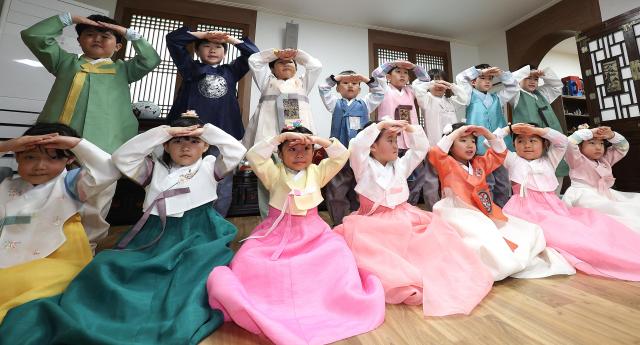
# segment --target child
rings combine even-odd
[[[252,55],[249,59],[249,64],[252,71],[254,80],[262,95],[259,103],[248,125],[243,141],[245,147],[250,148],[256,143],[278,135],[280,129],[286,126],[301,125],[314,131],[313,117],[309,103],[308,96],[321,72],[322,65],[319,61],[302,50],[288,49],[281,50],[275,49],[270,49]],[[258,184],[258,193],[260,213],[263,219],[267,216],[269,195],[259,179]],[[304,67],[305,73],[301,76],[296,76],[298,63]]]
[[[437,143],[441,138],[445,125],[458,122],[456,113],[458,109],[464,110],[468,102],[468,96],[460,86],[446,81],[447,77],[445,70],[433,69],[427,72],[431,82],[426,82],[416,79],[412,84],[418,104],[424,117],[425,132],[430,143]],[[415,177],[415,182],[412,186],[413,191],[409,194],[415,198],[408,201],[412,204],[417,204],[422,190],[423,199],[427,210],[431,211],[435,203],[440,199],[438,178],[434,168],[426,161],[422,163],[423,167]],[[448,90],[454,95],[450,97],[445,96]]]
[[[456,82],[465,89],[465,93],[469,96],[469,103],[466,109],[466,123],[470,125],[482,126],[492,131],[507,125],[503,112],[503,108],[511,98],[518,93],[517,82],[510,72],[504,72],[496,67],[492,67],[487,64],[480,64],[475,67],[471,67],[457,75]],[[493,201],[502,208],[509,199],[510,193],[509,178],[508,173],[504,167],[498,166],[492,175],[488,176],[487,181],[491,190]],[[488,91],[493,87],[492,83],[493,77],[498,77],[505,88],[495,93]],[[485,153],[486,148],[482,143],[485,138],[478,138],[477,153],[481,155]],[[508,149],[513,151],[512,143],[510,138],[506,138],[505,141]]]
[[[358,212],[344,218],[344,223],[333,230],[343,236],[354,254],[359,268],[373,273],[381,279],[385,292],[386,302],[394,304],[401,303],[416,305],[422,304],[424,316],[441,316],[460,313],[469,314],[491,289],[493,277],[476,254],[465,246],[457,232],[435,215],[408,204],[409,189],[406,180],[417,165],[423,162],[428,148],[428,142],[421,127],[409,125],[406,121],[387,120],[377,123],[371,123],[350,142],[350,162],[358,182],[356,188],[361,200],[361,206]],[[397,154],[397,136],[403,130],[407,132],[409,149],[401,159]]]
[[[222,315],[211,310],[206,303],[205,280],[212,267],[228,264],[234,254],[228,246],[238,230],[210,207],[216,196],[216,181],[236,167],[246,151],[236,139],[211,124],[203,125],[197,118],[183,117],[173,122],[171,126],[159,126],[131,139],[113,154],[113,162],[127,177],[146,187],[143,218],[121,238],[115,249],[102,251],[74,280],[63,295],[39,301],[9,314],[14,322],[1,330],[0,343],[7,332],[7,343],[18,344],[78,343],[87,344],[197,344],[223,323]],[[217,158],[211,155],[201,156],[209,150],[209,145],[217,145],[221,153]],[[37,322],[46,318],[46,323]]]
[[[505,207],[504,212],[539,225],[543,230],[549,246],[556,249],[578,269],[592,275],[636,281],[640,281],[640,253],[637,249],[640,245],[640,235],[609,217],[591,209],[569,208],[554,193],[558,183],[555,177],[555,169],[567,150],[568,140],[564,135],[550,128],[541,128],[525,124],[515,124],[512,128],[517,153],[509,152],[505,165],[508,169],[515,193]],[[507,136],[510,131],[507,127],[496,131],[497,136]]]
[[[519,90],[509,102],[513,106],[512,123],[534,123],[540,127],[549,127],[557,131],[562,132],[562,127],[555,113],[550,104],[562,94],[563,83],[549,67],[539,71],[535,66],[526,65],[512,74],[517,81]],[[558,193],[562,185],[563,178],[569,174],[569,167],[565,161],[561,160],[556,171],[559,182]],[[542,79],[543,84],[539,85],[539,79]]]
[[[48,18],[21,32],[23,41],[45,68],[56,77],[51,91],[37,122],[60,123],[71,126],[80,135],[110,154],[138,132],[138,123],[132,111],[129,84],[141,79],[160,63],[160,58],[152,46],[133,29],[120,26],[112,19],[101,15],[92,15],[87,18],[66,13]],[[94,247],[96,241],[106,236],[109,228],[106,218],[116,188],[115,183],[88,201],[83,212],[83,223],[90,241]],[[63,27],[75,25],[79,44],[84,54],[80,56],[63,50],[55,38],[62,33]],[[130,41],[137,54],[134,58],[126,61],[120,60],[112,61],[112,56],[123,47],[122,37]]]
[[[99,192],[117,180],[120,174],[111,162],[110,156],[85,139],[80,139],[73,129],[61,124],[37,124],[25,132],[23,136],[0,143],[0,155],[13,151],[18,165],[18,177],[4,179],[0,185],[0,280],[2,284],[0,291],[0,323],[9,309],[32,300],[59,294],[92,258],[92,252],[78,213],[87,198]],[[66,166],[77,160],[83,167],[67,171]]]
[[[382,323],[384,318],[384,296],[380,282],[374,275],[358,271],[354,258],[342,238],[334,233],[318,214],[317,207],[322,201],[320,189],[342,168],[350,154],[336,138],[329,140],[314,136],[305,127],[289,127],[282,130],[281,134],[257,143],[247,154],[247,158],[255,172],[270,192],[270,214],[255,230],[235,256],[229,267],[217,267],[210,274],[207,284],[210,307],[222,310],[227,321],[231,320],[252,333],[263,334],[276,344],[326,344],[372,330]],[[323,146],[329,156],[318,165],[312,164],[314,143]],[[271,157],[276,148],[282,163],[275,164]]]
[[[423,68],[408,61],[399,60],[385,63],[372,72],[372,75],[377,78],[382,78],[386,77],[389,87],[384,99],[378,109],[377,116],[377,120],[387,117],[395,119],[408,121],[412,125],[419,124],[418,119],[417,112],[415,108],[415,94],[413,88],[409,83],[410,79],[409,71],[413,71],[417,79],[427,83],[430,80]],[[420,194],[420,188],[414,187],[416,183],[415,175],[422,175],[421,170],[425,169],[424,165],[417,167],[415,172],[411,175],[410,193],[409,200],[417,204]],[[398,146],[400,158],[408,148],[406,133],[402,132],[398,138]]]
[[[443,137],[438,144],[429,151],[428,160],[437,170],[444,198],[434,205],[434,212],[457,230],[467,245],[477,252],[497,282],[509,276],[520,278],[537,278],[560,274],[574,274],[575,270],[564,259],[560,254],[546,247],[542,231],[538,226],[512,216],[506,217],[493,201],[485,178],[502,164],[507,154],[505,143],[483,127],[458,123],[446,130],[449,134]],[[484,136],[491,146],[484,155],[477,155],[476,140],[477,136]]]
[[[331,136],[337,138],[344,146],[348,146],[350,141],[365,124],[369,122],[369,114],[375,110],[385,96],[386,89],[383,84],[378,80],[357,74],[353,71],[344,71],[336,76],[332,75],[318,86],[319,92],[328,111],[332,113]],[[359,205],[354,189],[356,182],[350,165],[346,164],[338,174],[330,180],[325,189],[328,210],[334,225],[341,224],[343,217],[349,213],[358,209]],[[365,82],[369,87],[369,92],[363,99],[357,98],[360,92],[360,82]],[[338,95],[330,90],[335,86]]]
[[[178,94],[167,117],[169,123],[188,110],[194,110],[205,123],[210,123],[223,130],[240,141],[245,133],[240,108],[238,103],[236,85],[241,78],[249,71],[248,58],[259,50],[246,36],[240,40],[223,32],[189,32],[188,27],[183,27],[170,33],[166,36],[167,48],[182,78],[182,83]],[[233,174],[229,174],[223,180],[219,181],[217,193],[218,197],[215,203],[216,210],[225,218],[231,202]],[[228,44],[232,44],[240,51],[241,55],[229,64],[221,64],[226,53]],[[193,55],[186,47],[193,41],[195,50],[200,62],[193,61]],[[212,154],[217,155],[217,151]]]
[[[610,216],[635,231],[640,233],[640,193],[619,192],[611,188],[615,180],[612,173],[612,166],[624,157],[629,152],[629,143],[621,134],[614,132],[608,127],[599,127],[590,130],[586,128],[580,129],[572,134],[569,138],[568,150],[566,154],[566,159],[571,169],[569,174],[571,178],[571,185],[564,194],[562,200],[569,206],[595,209]],[[606,149],[605,140],[612,145]]]

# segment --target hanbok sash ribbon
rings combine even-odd
[[[153,203],[149,206],[140,219],[121,241],[115,246],[119,249],[124,249],[130,242],[140,231],[148,219],[155,205],[157,206],[158,212],[162,225],[162,232],[152,241],[150,243],[135,249],[137,250],[146,248],[156,243],[162,236],[164,232],[166,224],[166,206],[165,199],[190,192],[190,187],[185,187],[183,188],[179,188],[167,190],[161,193],[154,199]]]
[[[112,65],[114,61],[108,60],[95,63],[96,64],[89,62],[85,63],[80,66],[80,71],[76,72],[69,92],[63,107],[63,110],[59,117],[59,122],[66,125],[70,124],[74,113],[79,96],[81,92],[87,76],[89,73],[100,74],[116,74],[116,68],[100,68],[103,66],[108,65]]]

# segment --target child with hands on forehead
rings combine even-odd
[[[514,194],[505,207],[504,212],[511,216],[515,216],[539,225],[543,229],[547,243],[550,247],[556,249],[577,269],[589,274],[613,278],[637,281],[640,279],[640,255],[637,250],[640,240],[640,235],[629,228],[597,210],[575,207],[569,207],[558,198],[555,192],[558,183],[555,177],[555,169],[567,150],[568,142],[567,137],[551,128],[541,128],[531,124],[518,124],[495,131],[501,137],[513,133],[517,153],[510,152],[505,162],[513,184]]]
[[[360,207],[358,211],[344,218],[344,223],[333,230],[343,237],[353,252],[358,265],[362,270],[373,273],[381,279],[385,292],[386,303],[398,304],[423,305],[424,316],[441,316],[460,313],[469,314],[491,289],[493,278],[476,253],[466,247],[455,230],[447,225],[439,216],[408,204],[409,191],[406,179],[418,164],[424,161],[429,145],[422,128],[402,120],[386,119],[379,122],[371,122],[350,143],[350,160],[357,182],[356,190],[360,198]],[[403,157],[398,157],[397,137],[404,131],[407,135],[409,148]],[[442,272],[447,272],[447,278],[443,277]]]
[[[290,126],[303,126],[314,132],[313,116],[309,102],[308,96],[321,72],[322,65],[320,61],[301,50],[291,49],[269,49],[252,55],[249,59],[249,64],[252,71],[254,80],[261,93],[261,97],[258,105],[248,124],[247,129],[242,141],[246,148],[250,148],[255,144],[264,140],[278,135],[280,129]],[[263,219],[267,217],[269,211],[268,206],[269,195],[260,179],[258,185],[258,197],[260,213]],[[297,76],[298,63],[304,67],[304,74]]]
[[[566,155],[566,159],[570,167],[571,186],[564,194],[562,199],[568,206],[590,208],[610,216],[635,231],[640,233],[640,194],[636,193],[616,191],[612,187],[615,180],[612,170],[613,166],[627,155],[630,147],[629,143],[620,133],[612,131],[610,127],[602,126],[592,129],[582,128],[572,134],[569,138],[569,145]]]
[[[58,124],[37,124],[27,130],[23,136],[0,143],[0,155],[10,152],[14,152],[18,167],[18,176],[5,178],[0,185],[0,281],[4,282],[0,295],[0,322],[9,309],[35,299],[56,295],[62,292],[72,280],[92,258],[92,252],[79,212],[88,198],[100,192],[118,179],[121,175],[112,163],[109,155],[85,139],[80,139],[75,131],[67,126]],[[66,169],[73,162],[80,164],[81,168]]]
[[[12,329],[11,333],[25,337],[27,332],[31,343],[50,343],[54,339],[70,344],[82,338],[84,343],[120,344],[125,343],[148,343],[149,339],[161,339],[168,343],[198,343],[221,325],[223,321],[222,315],[210,309],[206,304],[205,281],[212,267],[229,264],[234,252],[228,247],[238,230],[214,210],[212,204],[216,197],[216,181],[235,168],[244,155],[245,149],[237,139],[211,124],[204,124],[190,112],[168,126],[155,127],[131,139],[113,154],[113,162],[122,173],[145,188],[146,196],[143,205],[143,217],[118,242],[113,250],[104,250],[77,276],[63,295],[55,300],[42,300],[29,306],[15,316],[22,318],[24,326]],[[45,315],[57,315],[48,318],[47,327],[37,327],[30,322],[41,319]],[[220,156],[206,155],[210,145],[216,145],[220,151]],[[157,292],[162,290],[162,298],[158,298]]]
[[[369,114],[374,111],[385,97],[386,85],[384,81],[362,75],[348,69],[336,75],[332,75],[318,85],[318,89],[327,110],[332,113],[331,128],[331,137],[337,138],[344,146],[348,146],[351,139],[355,137],[358,131],[369,122]],[[359,205],[357,196],[354,190],[356,183],[350,164],[346,164],[340,172],[326,185],[325,192],[327,203],[327,208],[332,219],[334,226],[342,223],[342,219],[349,213],[358,209]],[[360,86],[363,82],[368,85],[369,91],[364,98],[359,98]],[[337,92],[331,92],[334,85]]]
[[[432,147],[428,156],[430,163],[434,165],[438,174],[444,198],[434,205],[434,213],[442,217],[446,222],[457,230],[464,242],[480,256],[496,281],[501,280],[509,276],[520,278],[537,278],[560,274],[571,274],[576,273],[560,254],[546,247],[545,240],[541,229],[536,225],[512,216],[507,217],[493,201],[485,178],[503,164],[508,152],[502,138],[496,136],[484,127],[458,123],[444,130],[449,133],[440,140],[437,146]],[[490,145],[484,155],[478,155],[476,145],[478,136],[484,136]]]
[[[322,202],[321,188],[339,171],[348,160],[349,152],[336,138],[326,139],[315,136],[304,126],[292,126],[283,129],[281,134],[261,141],[248,151],[247,158],[257,176],[269,191],[269,215],[246,240],[228,267],[217,267],[211,272],[207,285],[210,307],[222,310],[227,321],[232,321],[254,334],[263,334],[276,344],[326,344],[369,331],[382,324],[384,317],[384,293],[378,278],[357,268],[353,255],[341,237],[334,233],[318,214],[317,206]],[[315,145],[323,146],[329,156],[317,165],[312,163]],[[281,162],[275,163],[271,156],[276,149]]]
[[[518,92],[516,80],[509,71],[503,71],[497,67],[493,67],[487,64],[479,64],[460,73],[456,76],[456,83],[464,88],[470,102],[466,108],[466,124],[486,127],[490,132],[507,125],[506,118],[503,112],[503,108]],[[509,199],[511,189],[509,183],[508,172],[500,165],[487,179],[492,195],[493,201],[502,208]],[[499,78],[504,88],[496,92],[489,92],[493,86],[493,81],[495,77]],[[477,139],[478,143],[476,148],[479,154],[485,154],[486,147],[482,144],[485,139],[481,136]],[[506,146],[509,150],[514,151],[510,136],[505,139]]]

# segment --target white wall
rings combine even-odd
[[[558,77],[562,78],[568,76],[577,76],[582,78],[582,73],[580,67],[579,60],[577,50],[575,54],[570,54],[559,52],[555,52],[552,50],[545,56],[540,63],[539,68],[543,69],[547,67],[551,67]]]
[[[640,2],[637,0],[599,0],[599,4],[601,12],[602,21],[605,21],[621,14],[625,12],[633,9],[640,6]]]
[[[486,63],[492,66],[498,67],[506,71],[509,70],[506,36],[506,32],[502,31],[494,34],[492,39],[478,45],[478,62],[475,64]]]
[[[283,44],[284,30],[287,22],[293,21],[299,25],[298,48],[307,52],[321,61],[323,65],[323,70],[320,78],[325,78],[332,74],[336,74],[343,70],[350,69],[363,74],[369,74],[368,49],[368,29],[351,27],[289,17],[261,12],[257,12],[256,43],[261,50],[276,48],[282,48]],[[317,132],[323,136],[328,136],[330,131],[330,121],[331,115],[324,107],[316,87],[309,96]],[[254,84],[252,88],[251,107],[252,112],[256,107],[261,94]],[[369,90],[363,85],[362,95]]]
[[[480,60],[479,55],[479,51],[478,46],[454,42],[451,42],[451,58],[452,70],[453,76],[450,76],[451,80],[455,80],[455,75],[470,67],[478,64]]]

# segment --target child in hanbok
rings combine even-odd
[[[332,112],[331,129],[330,135],[340,140],[343,145],[348,146],[351,139],[355,137],[358,131],[369,122],[369,114],[374,111],[385,96],[386,89],[384,81],[357,74],[353,71],[348,70],[342,72],[335,76],[331,75],[325,81],[320,83],[318,88],[324,104],[328,111]],[[327,209],[334,225],[341,224],[344,217],[359,208],[358,198],[354,189],[356,185],[355,177],[349,164],[345,164],[342,170],[332,178],[325,188],[325,194]],[[360,86],[362,82],[368,83],[369,91],[364,98],[359,98]],[[331,92],[334,85],[337,92]]]
[[[569,137],[569,146],[565,158],[570,164],[571,185],[564,194],[562,200],[570,207],[592,208],[608,215],[637,232],[640,232],[640,193],[622,192],[612,189],[615,179],[612,172],[612,166],[625,157],[629,150],[629,143],[621,134],[614,132],[608,127],[600,127],[593,129],[581,128]],[[607,142],[612,145],[608,148]]]
[[[269,215],[254,231],[240,249],[228,267],[216,267],[210,274],[207,284],[210,307],[222,310],[227,321],[232,321],[252,333],[263,334],[276,344],[326,344],[373,330],[384,321],[384,293],[379,279],[367,272],[358,270],[354,257],[342,238],[333,232],[318,214],[317,207],[322,201],[321,189],[343,166],[349,158],[349,151],[335,138],[329,140],[312,135],[309,130],[301,126],[284,128],[281,134],[261,141],[248,151],[247,158],[256,174],[270,192]],[[314,143],[323,146],[329,156],[317,165],[312,164]],[[276,164],[271,157],[276,149],[282,162]]]
[[[514,192],[512,197],[504,208],[504,212],[510,216],[515,216],[539,225],[543,229],[548,245],[556,249],[577,269],[589,274],[612,278],[636,281],[640,280],[640,235],[616,220],[594,209],[569,207],[558,198],[555,192],[558,183],[554,173],[568,146],[568,140],[566,136],[550,128],[541,128],[527,124],[517,124],[512,126],[496,130],[496,134],[501,137],[513,132],[516,153],[510,152],[504,164],[509,170]],[[595,135],[597,139],[607,138],[611,139],[615,136],[612,132],[605,130]]]
[[[10,152],[14,152],[18,167],[18,176],[5,178],[0,185],[0,282],[0,322],[9,309],[32,300],[59,294],[92,258],[92,252],[79,213],[85,201],[117,180],[120,174],[111,161],[110,155],[88,141],[79,137],[73,129],[61,124],[37,124],[25,132],[23,136],[0,143],[0,155]],[[69,170],[65,168],[74,161],[80,163],[82,167]]]
[[[250,119],[242,141],[246,148],[251,148],[255,144],[264,140],[278,135],[280,130],[286,126],[301,125],[315,132],[311,108],[308,97],[323,68],[321,62],[304,51],[293,49],[270,49],[253,54],[249,59],[249,63],[255,83],[261,94],[258,106]],[[260,213],[263,219],[267,216],[269,209],[268,205],[269,195],[262,182],[258,179],[258,197]],[[304,74],[297,75],[298,64],[304,67]]]
[[[457,232],[436,215],[406,203],[410,192],[406,180],[417,165],[424,161],[429,143],[420,125],[409,125],[406,121],[384,120],[378,123],[369,123],[350,143],[350,163],[357,181],[356,191],[359,195],[361,207],[358,211],[344,218],[343,224],[333,230],[344,237],[355,256],[359,268],[372,273],[381,278],[387,303],[398,304],[422,305],[425,316],[441,316],[460,313],[469,314],[491,289],[493,277],[477,255],[463,243]],[[408,149],[403,157],[398,158],[397,137],[403,130],[406,134]]]
[[[205,287],[207,276],[213,267],[228,264],[234,254],[228,245],[238,230],[213,210],[212,203],[216,197],[216,182],[237,165],[245,153],[245,149],[238,140],[211,124],[202,125],[202,121],[188,115],[172,122],[172,126],[156,127],[131,139],[113,154],[113,161],[123,174],[147,188],[143,206],[144,214],[138,223],[122,237],[113,250],[104,250],[81,272],[62,295],[25,305],[7,318],[0,332],[0,343],[13,344],[46,344],[50,343],[99,344],[197,344],[223,323],[222,315],[208,308]],[[201,156],[209,149],[209,145],[216,145],[221,153],[217,158],[212,155]]]
[[[424,119],[424,129],[430,143],[437,143],[442,137],[442,131],[446,125],[458,122],[456,113],[465,111],[469,96],[461,86],[446,81],[447,77],[446,72],[440,69],[431,69],[427,73],[431,81],[425,83],[419,79],[414,80],[412,84],[416,99]],[[422,194],[424,203],[427,210],[431,211],[435,203],[440,200],[439,189],[439,179],[434,169],[425,158],[424,167],[417,170],[415,181],[411,186],[409,202],[414,205],[418,204],[420,194]],[[447,91],[451,92],[451,97],[447,97]]]
[[[456,229],[466,244],[476,252],[491,272],[494,280],[498,281],[510,276],[518,278],[537,278],[560,274],[575,274],[574,270],[559,253],[547,247],[540,227],[516,217],[504,215],[500,207],[493,202],[486,179],[488,175],[502,164],[507,155],[506,145],[502,139],[497,137],[484,127],[459,123],[446,129],[447,135],[442,138],[437,146],[432,147],[428,155],[429,162],[434,165],[439,176],[443,197],[434,207],[434,213],[440,216],[450,225]],[[477,155],[476,140],[477,136],[484,136],[491,146],[484,155]]]

